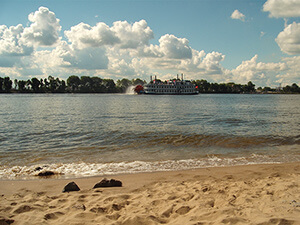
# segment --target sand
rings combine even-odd
[[[96,177],[70,180],[62,179],[43,179],[27,181],[0,181],[0,224],[126,224],[130,225],[141,224],[196,224],[278,224],[282,225],[295,224],[300,224],[300,162],[296,163],[240,166],[228,167],[210,168],[182,171],[122,175],[107,177],[109,179],[114,178],[122,181],[123,187],[102,188],[92,189],[95,184],[104,178]],[[82,189],[77,192],[62,193],[63,187],[72,180]]]

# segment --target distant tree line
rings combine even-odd
[[[297,94],[299,94],[300,92],[300,87],[295,83],[294,82],[291,86],[289,85],[288,85],[284,87],[279,87],[275,88],[267,87],[262,88],[262,87],[257,88],[257,90],[255,90],[259,93],[279,93],[294,94],[292,93]]]
[[[104,79],[97,77],[82,76],[80,77],[72,75],[66,81],[50,76],[48,78],[42,79],[33,78],[28,80],[19,80],[15,79],[14,82],[8,77],[0,78],[0,93],[121,93],[125,92],[128,87],[132,85],[142,84],[146,83],[140,79],[136,79],[130,80],[126,79],[118,80],[116,84],[113,79]]]
[[[9,77],[0,78],[0,93],[124,93],[128,88],[139,84],[143,85],[147,82],[138,78],[130,80],[125,78],[119,80],[115,83],[113,79],[104,79],[97,77],[82,76],[80,77],[72,75],[66,81],[50,76],[48,78],[40,79],[34,78],[27,80],[16,80],[12,81]],[[300,93],[300,87],[295,83],[290,86],[288,84],[286,87],[273,89],[269,87],[259,88],[255,89],[255,85],[250,81],[244,85],[232,83],[211,83],[205,80],[197,80],[192,82],[197,86],[199,93]]]
[[[215,83],[211,83],[205,80],[195,80],[197,81],[193,81],[193,82],[198,88],[199,93],[255,93],[255,85],[250,81],[245,85],[237,84],[230,82],[232,83],[219,83],[221,84]]]

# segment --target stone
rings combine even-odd
[[[5,218],[1,216],[0,217],[0,225],[9,225],[15,222],[13,221],[15,220],[11,219]]]
[[[42,170],[42,167],[39,166],[35,168],[34,171],[38,171]]]
[[[34,171],[40,171],[44,169],[45,168],[50,167],[47,165],[42,165],[44,166],[39,166],[34,169]]]
[[[51,176],[56,174],[52,171],[46,171],[38,173],[38,176]]]
[[[79,191],[80,189],[75,182],[71,182],[67,184],[64,188],[62,192],[68,192],[75,191]]]
[[[98,183],[94,185],[93,189],[97,188],[110,187],[122,187],[122,182],[118,180],[113,179],[109,180],[105,178]]]

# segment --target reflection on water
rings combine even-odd
[[[240,157],[252,158],[253,154],[269,157],[268,161],[280,161],[299,160],[300,124],[300,95],[216,95],[178,96],[121,95],[113,94],[56,94],[16,95],[0,95],[0,119],[1,123],[0,132],[0,162],[2,167],[9,168],[13,166],[33,166],[39,164],[96,163],[115,163],[140,161],[146,163],[150,163],[172,160],[208,160],[208,155],[218,156],[219,159],[232,159]]]

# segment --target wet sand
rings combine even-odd
[[[95,184],[103,179],[103,177],[96,177],[77,179],[45,179],[21,181],[0,181],[0,224],[126,224],[130,225],[139,224],[226,224],[259,224],[263,225],[272,224],[300,224],[300,163],[273,164],[240,166],[207,168],[183,171],[131,174],[127,175],[107,176],[108,179],[122,180],[123,187],[100,188],[92,189]],[[62,193],[63,187],[73,180],[82,190],[76,192]]]

